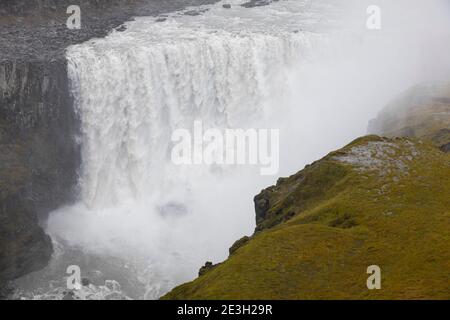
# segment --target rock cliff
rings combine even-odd
[[[45,265],[51,254],[51,242],[38,225],[39,220],[45,220],[47,214],[58,206],[75,198],[76,173],[80,159],[78,146],[75,140],[77,129],[76,117],[69,92],[65,60],[35,62],[9,60],[0,62],[0,182],[0,202],[2,223],[0,225],[1,248],[0,253],[0,283],[31,271]]]

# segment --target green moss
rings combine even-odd
[[[333,197],[336,194],[343,191],[346,186],[345,179],[350,172],[349,168],[343,165],[339,165],[328,156],[326,159],[308,166],[303,170],[297,174],[285,179],[280,180],[276,187],[270,189],[270,192],[263,192],[264,197],[268,200],[271,206],[264,216],[264,220],[260,221],[257,230],[261,230],[273,227],[292,218],[294,216],[320,201]]]
[[[434,144],[411,139],[385,139],[374,136],[359,138],[342,149],[332,153],[293,176],[280,180],[277,186],[269,188],[267,192],[270,203],[265,219],[261,222],[265,227],[231,255],[228,259],[198,279],[180,286],[170,292],[162,299],[450,299],[450,288],[448,284],[450,264],[450,154],[439,151]],[[363,170],[356,165],[336,160],[341,156],[351,153],[354,147],[365,147],[375,142],[384,142],[395,145],[395,152],[379,170]],[[373,264],[380,266],[382,273],[382,290],[368,290],[366,286],[366,268]],[[406,169],[394,171],[399,160],[404,158]],[[406,156],[412,149],[416,155],[409,160]]]

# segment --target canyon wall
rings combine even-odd
[[[77,145],[75,142],[77,127],[76,115],[72,107],[72,100],[69,93],[65,59],[50,61],[20,61],[8,60],[0,62],[0,204],[1,211],[0,236],[1,241],[0,262],[0,282],[11,279],[45,265],[52,252],[50,239],[37,224],[39,220],[44,221],[48,213],[63,204],[73,200],[75,196],[76,174],[80,159]]]

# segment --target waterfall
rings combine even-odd
[[[226,257],[228,247],[241,236],[252,233],[254,218],[252,198],[261,188],[274,182],[275,177],[263,178],[250,168],[207,166],[176,167],[170,160],[171,133],[178,128],[191,129],[196,119],[212,129],[266,127],[285,109],[289,86],[289,71],[300,61],[307,58],[310,51],[323,38],[319,32],[302,30],[312,26],[321,18],[313,13],[303,14],[305,7],[311,5],[309,1],[288,1],[250,10],[243,9],[234,1],[232,9],[224,9],[221,3],[196,9],[204,12],[199,17],[175,13],[162,20],[157,18],[139,18],[126,24],[126,31],[115,31],[103,39],[95,39],[69,48],[67,52],[69,76],[77,110],[81,120],[82,167],[80,173],[80,203],[70,208],[65,208],[53,214],[49,221],[48,231],[55,237],[94,252],[106,252],[132,259],[139,257],[140,263],[146,265],[145,276],[151,274],[146,297],[154,298],[182,281],[190,280],[206,260],[220,261]]]
[[[307,39],[302,35],[291,34],[273,35],[245,33],[237,35],[227,32],[215,33],[205,32],[201,35],[197,33],[195,38],[171,38],[170,42],[143,43],[132,37],[123,39],[126,35],[116,34],[104,41],[93,42],[72,48],[68,53],[70,77],[77,97],[82,126],[83,164],[81,182],[83,200],[90,206],[102,206],[115,205],[123,199],[148,197],[149,193],[164,192],[182,179],[178,174],[172,182],[171,170],[178,170],[170,164],[171,133],[178,128],[191,128],[195,119],[201,119],[205,125],[222,128],[233,127],[245,127],[265,118],[276,100],[282,99],[285,86],[282,70],[298,57]],[[164,26],[156,25],[150,34],[163,34]],[[116,43],[117,39],[121,41],[120,47]]]
[[[69,73],[82,124],[82,136],[83,162],[81,181],[82,199],[89,206],[113,206],[126,199],[140,199],[159,192],[165,193],[182,179],[170,162],[171,133],[178,128],[191,128],[194,120],[201,119],[205,125],[220,128],[253,126],[255,122],[270,118],[271,114],[283,107],[281,102],[286,93],[286,71],[303,55],[307,55],[308,49],[319,36],[311,32],[299,32],[300,24],[299,14],[305,5],[304,1],[293,1],[277,6],[274,13],[267,9],[261,9],[237,19],[243,10],[239,8],[234,10],[222,8],[220,3],[199,16],[194,17],[175,15],[162,22],[157,22],[152,18],[139,18],[136,22],[128,23],[126,32],[114,32],[105,39],[97,39],[68,49]],[[262,29],[261,22],[272,22],[272,32]],[[228,22],[234,14],[237,20],[234,24]],[[287,9],[290,15],[286,18]]]

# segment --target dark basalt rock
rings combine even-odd
[[[440,150],[444,152],[449,153],[450,151],[450,143],[446,144],[440,147]]]
[[[83,286],[89,286],[91,283],[89,279],[87,278],[82,278],[81,283]]]
[[[25,207],[22,199],[19,194],[4,198],[0,202],[0,283],[2,287],[9,280],[44,267],[45,267],[52,254],[52,245],[51,240],[38,225],[37,218],[33,211]]]
[[[7,281],[44,267],[51,256],[52,250],[51,241],[39,225],[39,220],[45,220],[48,213],[63,204],[74,200],[77,169],[80,161],[79,149],[75,141],[78,126],[69,91],[65,61],[40,62],[8,61],[0,62],[0,208],[1,213],[0,232],[0,288]]]
[[[251,0],[241,5],[243,7],[247,8],[251,8],[256,7],[269,5],[272,2],[276,0]]]
[[[195,10],[192,10],[185,12],[184,15],[192,16],[196,16],[200,15],[200,12]]]
[[[23,166],[30,170],[30,177],[22,187],[24,198],[40,217],[52,210],[63,202],[73,200],[74,188],[76,180],[76,171],[80,162],[79,148],[75,140],[78,130],[78,123],[69,89],[65,59],[47,62],[29,62],[7,61],[0,64],[0,111],[3,129],[11,137],[3,143],[9,143],[13,142],[23,150],[21,157]]]
[[[198,275],[201,276],[203,275],[214,268],[215,267],[218,265],[215,265],[211,262],[207,261],[209,262],[204,263],[206,264],[200,268]]]
[[[270,190],[265,189],[267,190],[264,190],[254,198],[255,209],[256,219],[256,225],[259,225],[265,219],[268,209],[269,211],[270,205],[270,195],[269,197]]]
[[[205,12],[209,10],[208,9],[205,9],[201,10],[191,10],[184,12],[184,15],[192,16],[196,16],[200,15]]]
[[[247,243],[251,238],[247,236],[245,236],[235,242],[229,249],[229,254],[230,256],[235,253],[238,249]]]
[[[127,29],[125,25],[123,25],[115,29],[116,31],[121,32],[125,31]]]

